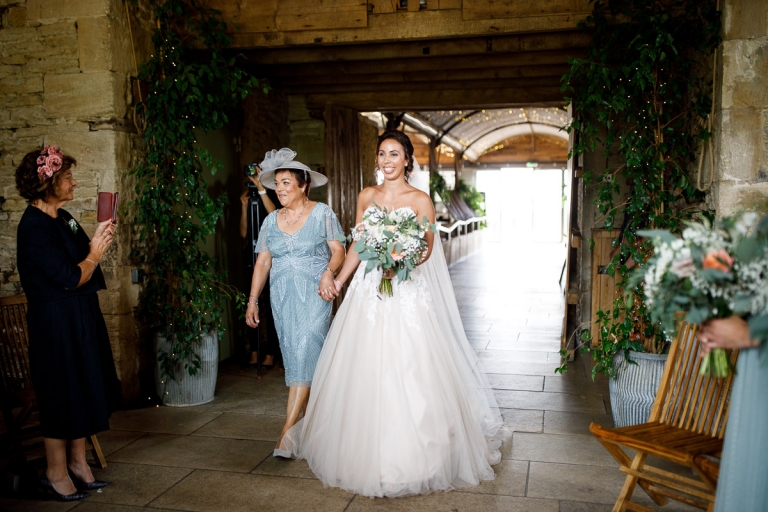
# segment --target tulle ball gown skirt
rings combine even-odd
[[[325,485],[372,497],[393,497],[434,492],[475,485],[495,477],[491,464],[499,462],[501,439],[507,435],[485,376],[477,368],[477,360],[461,329],[452,289],[448,301],[455,309],[456,319],[440,318],[451,313],[445,310],[445,299],[430,281],[440,276],[449,280],[447,271],[435,274],[431,259],[414,272],[413,280],[394,286],[394,296],[379,298],[376,292],[381,273],[373,272],[363,277],[362,264],[329,332],[315,372],[309,405],[304,418],[286,434],[283,445],[292,456],[306,459],[313,472]]]

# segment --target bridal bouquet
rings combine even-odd
[[[407,207],[395,209],[391,212],[375,204],[365,210],[362,221],[353,228],[350,237],[342,238],[342,242],[355,242],[354,249],[361,261],[366,261],[366,274],[375,268],[381,269],[385,274],[394,274],[400,282],[407,281],[421,259],[427,247],[425,236],[428,229],[436,232],[435,225],[429,223],[427,217],[420,223],[414,211]],[[393,293],[391,279],[382,277],[379,287],[381,293],[391,297]]]
[[[706,221],[688,223],[680,238],[664,230],[639,231],[639,235],[653,239],[654,255],[643,268],[636,271],[630,284],[635,285],[643,281],[647,307],[652,320],[659,323],[669,336],[675,333],[680,314],[684,312],[687,323],[700,324],[711,319],[749,315],[750,334],[761,341],[768,338],[768,287],[765,282],[768,277],[768,216],[757,224],[757,214],[747,213],[736,217],[726,218],[715,224]],[[725,349],[716,349],[709,353],[702,362],[700,373],[721,377],[729,375],[733,369]]]

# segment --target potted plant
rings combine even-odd
[[[153,36],[154,56],[142,65],[140,79],[148,86],[149,94],[137,107],[137,113],[144,118],[146,159],[130,173],[135,181],[135,198],[131,204],[137,236],[132,257],[145,269],[138,310],[140,318],[156,336],[158,358],[156,372],[158,393],[167,405],[193,405],[212,400],[218,363],[218,336],[222,331],[222,314],[226,303],[238,294],[235,289],[223,283],[223,273],[216,269],[216,260],[203,249],[204,240],[215,232],[217,222],[223,213],[224,199],[209,195],[203,172],[215,173],[220,167],[206,150],[196,145],[196,132],[217,130],[228,122],[228,115],[259,83],[236,65],[236,59],[225,52],[231,41],[217,11],[201,7],[194,1],[168,0],[156,6],[157,27]]]
[[[562,90],[570,92],[574,118],[565,130],[576,133],[571,155],[585,154],[602,145],[606,157],[620,156],[621,166],[584,173],[585,186],[596,188],[596,207],[606,230],[620,226],[620,236],[614,241],[615,255],[605,271],[615,277],[619,291],[611,309],[597,311],[596,318],[600,325],[598,339],[593,347],[587,331],[582,350],[590,351],[594,359],[593,376],[602,373],[611,376],[612,404],[616,426],[646,421],[663,367],[663,356],[669,341],[659,326],[650,321],[640,288],[628,283],[632,266],[644,264],[652,249],[650,242],[636,236],[639,230],[662,229],[679,232],[686,221],[703,212],[704,191],[691,178],[698,148],[711,137],[712,89],[710,59],[719,43],[719,14],[714,1],[674,0],[651,2],[640,0],[595,1],[593,11],[583,24],[594,35],[584,58],[571,58],[571,70],[564,76]],[[650,367],[648,373],[635,374],[644,366]],[[630,397],[627,407],[621,400]],[[626,390],[624,385],[637,386]]]

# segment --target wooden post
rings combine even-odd
[[[438,174],[437,146],[438,146],[437,142],[435,138],[430,138],[429,143],[429,153],[428,155],[429,159],[428,166],[430,174],[430,179]]]
[[[327,190],[328,204],[336,214],[343,229],[348,233],[355,221],[357,196],[362,188],[362,175],[360,165],[360,125],[357,111],[351,109],[329,105],[324,109],[324,116],[326,125],[325,136],[325,162],[326,172],[329,179]]]
[[[456,186],[458,186],[462,171],[463,167],[463,153],[454,152],[454,162],[455,180]]]

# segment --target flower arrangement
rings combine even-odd
[[[78,225],[77,221],[73,218],[67,222],[67,223],[72,232],[76,234],[78,230]]]
[[[761,342],[768,337],[768,288],[765,283],[768,276],[768,215],[758,223],[758,216],[752,212],[711,223],[705,219],[699,222],[689,222],[679,238],[664,230],[639,231],[639,235],[648,237],[653,241],[654,254],[646,266],[634,273],[631,280],[634,285],[644,281],[646,304],[652,320],[659,323],[668,337],[674,335],[681,314],[685,314],[685,320],[692,324],[700,324],[710,319],[723,318],[733,315],[749,316],[750,334]],[[701,373],[721,377],[729,375],[733,371],[725,350],[716,349],[706,356],[701,365]]]
[[[49,146],[44,147],[36,161],[38,168],[37,167],[38,176],[44,179],[49,178],[56,172],[62,168],[64,155],[58,146]]]
[[[398,208],[389,213],[386,207],[381,207],[375,203],[364,211],[363,220],[353,228],[349,237],[339,236],[341,243],[355,242],[354,249],[361,261],[367,261],[365,269],[366,274],[376,268],[381,269],[384,274],[379,285],[379,292],[390,297],[393,295],[391,277],[395,277],[402,282],[410,279],[410,274],[420,262],[427,247],[425,236],[427,230],[437,231],[435,225],[429,223],[427,217],[420,224],[414,211],[409,207]]]

